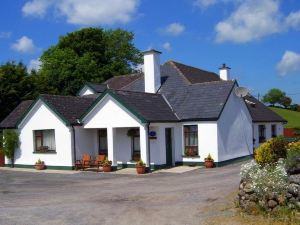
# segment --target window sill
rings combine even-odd
[[[46,152],[33,152],[33,154],[57,154],[57,152],[55,151],[50,151]]]
[[[182,155],[183,158],[200,158],[200,156],[198,155],[194,156],[190,156]]]

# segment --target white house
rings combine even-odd
[[[139,73],[114,77],[101,84],[87,84],[78,92],[78,96],[64,96],[42,95],[34,101],[24,101],[0,124],[0,129],[17,129],[20,136],[20,146],[16,153],[15,165],[21,167],[31,167],[39,159],[43,160],[48,168],[72,169],[76,159],[80,159],[85,152],[92,155],[105,154],[112,162],[114,167],[129,167],[134,166],[136,160],[141,159],[152,168],[158,168],[180,164],[195,165],[202,165],[205,159],[210,153],[218,166],[253,155],[253,147],[258,147],[260,143],[271,137],[283,134],[283,124],[285,120],[270,110],[252,96],[240,97],[236,95],[237,81],[230,79],[230,69],[224,65],[220,68],[220,75],[172,61],[168,61],[160,65],[160,52],[151,50],[144,53],[144,73]]]

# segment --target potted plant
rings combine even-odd
[[[139,160],[136,164],[136,168],[137,174],[144,174],[146,170],[146,164],[141,160]]]
[[[112,163],[112,162],[107,159],[109,158],[106,157],[103,162],[103,172],[111,172],[112,170],[112,165],[111,167]]]
[[[38,170],[44,170],[45,168],[45,164],[43,160],[42,162],[39,158],[38,160],[35,164],[35,169]]]
[[[205,157],[205,167],[208,168],[213,168],[214,166],[214,161],[210,154],[210,152],[207,157],[206,159]]]

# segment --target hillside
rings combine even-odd
[[[285,109],[280,108],[270,107],[271,111],[272,110],[281,116],[289,122],[284,126],[287,128],[296,128],[300,129],[300,112],[293,111]]]

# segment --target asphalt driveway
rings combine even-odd
[[[223,212],[217,207],[224,203],[228,195],[237,189],[239,181],[239,175],[240,163],[213,169],[199,169],[182,174],[160,173],[138,176],[87,172],[75,174],[53,174],[7,171],[0,170],[0,225],[63,224],[113,224],[122,225],[149,224],[153,225],[160,224],[178,224],[182,225],[197,224],[206,224],[207,219]]]

